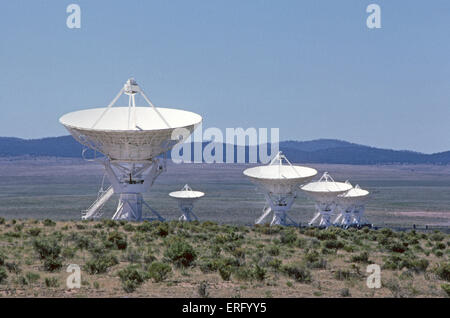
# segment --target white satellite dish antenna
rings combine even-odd
[[[202,121],[202,116],[191,112],[177,109],[155,107],[147,97],[134,79],[129,79],[110,104],[106,107],[88,109],[69,113],[61,117],[59,121],[71,134],[75,139],[85,146],[103,154],[106,158],[102,161],[107,176],[112,186],[101,194],[88,210],[82,215],[82,219],[98,218],[102,207],[114,192],[120,195],[119,203],[116,212],[113,217],[114,220],[129,220],[138,221],[142,220],[142,205],[146,205],[158,220],[164,219],[143,200],[142,193],[146,192],[153,184],[155,180],[165,169],[165,159],[157,158],[171,149],[178,143],[183,142]],[[112,107],[123,94],[128,95],[128,106]],[[136,94],[141,95],[150,107],[136,106],[135,99]]]
[[[182,214],[179,219],[181,221],[192,221],[193,219],[198,220],[197,216],[192,212],[194,203],[196,201],[200,198],[204,196],[204,193],[199,191],[194,191],[190,188],[187,183],[180,191],[174,191],[168,195],[177,200]]]
[[[351,189],[352,185],[348,183],[339,182],[335,182],[328,172],[325,172],[319,180],[307,184],[301,188],[310,198],[316,202],[315,204],[317,212],[313,219],[309,223],[310,227],[320,217],[319,227],[326,227],[331,226],[331,218],[337,206],[337,196]]]
[[[266,200],[266,205],[263,210],[263,214],[255,222],[255,224],[261,224],[266,217],[273,211],[274,213],[271,225],[289,225],[287,218],[293,224],[298,225],[287,214],[293,203],[296,197],[298,187],[312,178],[317,174],[316,170],[312,168],[296,165],[292,165],[282,152],[278,153],[267,166],[259,166],[247,169],[243,173],[264,193]],[[287,165],[282,164],[284,159]]]
[[[356,186],[344,193],[337,196],[338,200],[338,208],[341,212],[335,220],[334,223],[336,225],[340,225],[346,228],[350,226],[363,226],[369,224],[364,218],[365,204],[369,195],[369,191],[362,189],[357,184]]]

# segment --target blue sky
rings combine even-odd
[[[335,138],[379,147],[416,150],[429,153],[450,150],[450,0],[419,1],[343,0],[268,1],[258,0],[101,1],[83,0],[23,1],[2,1],[0,8],[0,136],[35,138],[68,134],[57,120],[66,112],[108,104],[129,76],[134,76],[157,106],[182,108],[199,113],[204,117],[204,127],[279,127],[281,139],[307,140],[321,138]],[[382,29],[366,28],[366,6],[375,2],[381,6]],[[68,29],[66,25],[66,8],[71,2],[81,6],[81,29]]]

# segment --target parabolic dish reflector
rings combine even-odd
[[[172,134],[176,129],[188,131],[187,137],[203,119],[200,115],[187,111],[177,109],[163,108],[136,107],[136,128],[128,129],[128,117],[129,107],[115,107],[108,110],[96,126],[92,128],[98,118],[104,113],[107,107],[83,110],[69,113],[61,117],[60,121],[77,141],[90,148],[99,151],[113,160],[130,161],[149,160],[173,148],[180,140],[173,138]]]
[[[301,188],[304,191],[312,198],[317,201],[321,202],[334,201],[338,195],[346,192],[352,189],[352,185],[348,183],[334,181],[329,174],[325,172],[319,181],[313,182],[307,184]]]
[[[357,185],[348,191],[342,194],[338,195],[338,198],[340,202],[345,204],[356,203],[360,203],[364,202],[367,198],[369,191],[360,188],[359,185]]]
[[[181,191],[176,191],[169,193],[169,197],[170,196],[176,199],[183,199],[187,200],[192,199],[196,199],[200,198],[204,196],[204,193],[199,191],[187,190],[179,190]]]
[[[168,151],[188,137],[192,132],[202,121],[202,117],[195,113],[177,109],[155,107],[134,79],[129,79],[113,100],[107,107],[95,108],[72,112],[62,116],[60,121],[78,142],[105,155],[111,160],[136,162],[141,161],[152,160],[157,156]],[[128,95],[129,102],[127,106],[112,107],[123,94]],[[136,106],[135,99],[136,94],[141,95],[150,107],[144,107]]]
[[[298,186],[309,180],[317,174],[316,170],[312,168],[292,164],[284,165],[282,163],[282,159],[286,159],[280,152],[272,161],[269,165],[250,168],[247,169],[242,173],[246,176],[253,182],[263,187],[269,191],[276,194],[285,194],[295,192]]]

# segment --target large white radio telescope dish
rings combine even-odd
[[[179,219],[181,221],[192,221],[193,219],[198,220],[197,216],[192,212],[194,202],[204,196],[204,193],[199,191],[195,191],[190,188],[187,183],[180,191],[176,191],[169,193],[169,197],[170,196],[178,201],[179,207],[182,212],[182,214]]]
[[[313,219],[309,223],[309,225],[313,225],[316,220],[321,217],[319,224],[320,227],[328,227],[332,225],[331,218],[337,206],[337,196],[346,192],[352,188],[352,184],[341,182],[336,182],[326,171],[319,180],[314,182],[309,183],[300,188],[317,204],[315,204],[317,212]]]
[[[257,219],[255,223],[260,224],[273,210],[274,214],[271,225],[288,225],[287,220],[288,218],[292,224],[296,224],[286,213],[291,207],[296,197],[297,190],[300,185],[308,181],[316,175],[317,171],[312,168],[296,165],[292,165],[280,151],[267,166],[259,166],[247,169],[242,173],[246,176],[263,191],[266,199],[266,204],[261,217]],[[287,164],[283,164],[284,160]]]
[[[142,207],[146,205],[159,221],[164,219],[143,200],[142,193],[146,192],[153,184],[157,176],[165,170],[165,159],[156,158],[173,148],[176,144],[185,140],[202,121],[202,117],[192,112],[176,109],[155,107],[134,79],[129,79],[108,106],[72,112],[60,117],[60,123],[66,127],[73,137],[83,145],[101,153],[106,157],[102,162],[105,167],[105,172],[111,184],[110,188],[100,193],[97,199],[81,217],[86,219],[99,217],[101,208],[114,193],[120,194],[119,204],[113,218],[117,220],[142,220]],[[128,95],[128,106],[113,107],[123,94]],[[136,106],[135,96],[140,94],[149,106]]]

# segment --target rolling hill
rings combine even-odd
[[[320,139],[309,141],[284,141],[279,143],[279,149],[284,152],[291,162],[347,164],[392,164],[396,163],[411,164],[450,164],[450,151],[432,154],[427,154],[410,151],[402,151],[376,148],[333,139]],[[82,146],[70,136],[62,136],[48,138],[25,140],[25,139],[6,137],[0,137],[0,157],[11,157],[28,156],[41,157],[45,156],[52,157],[66,157],[81,158]],[[236,161],[238,151],[246,151],[245,160],[248,161],[248,146],[243,149],[239,146],[234,146],[234,157]],[[223,158],[226,158],[226,145],[215,145],[223,148]],[[201,145],[202,149],[209,143],[205,142]],[[193,143],[190,148],[193,150],[195,145]]]

